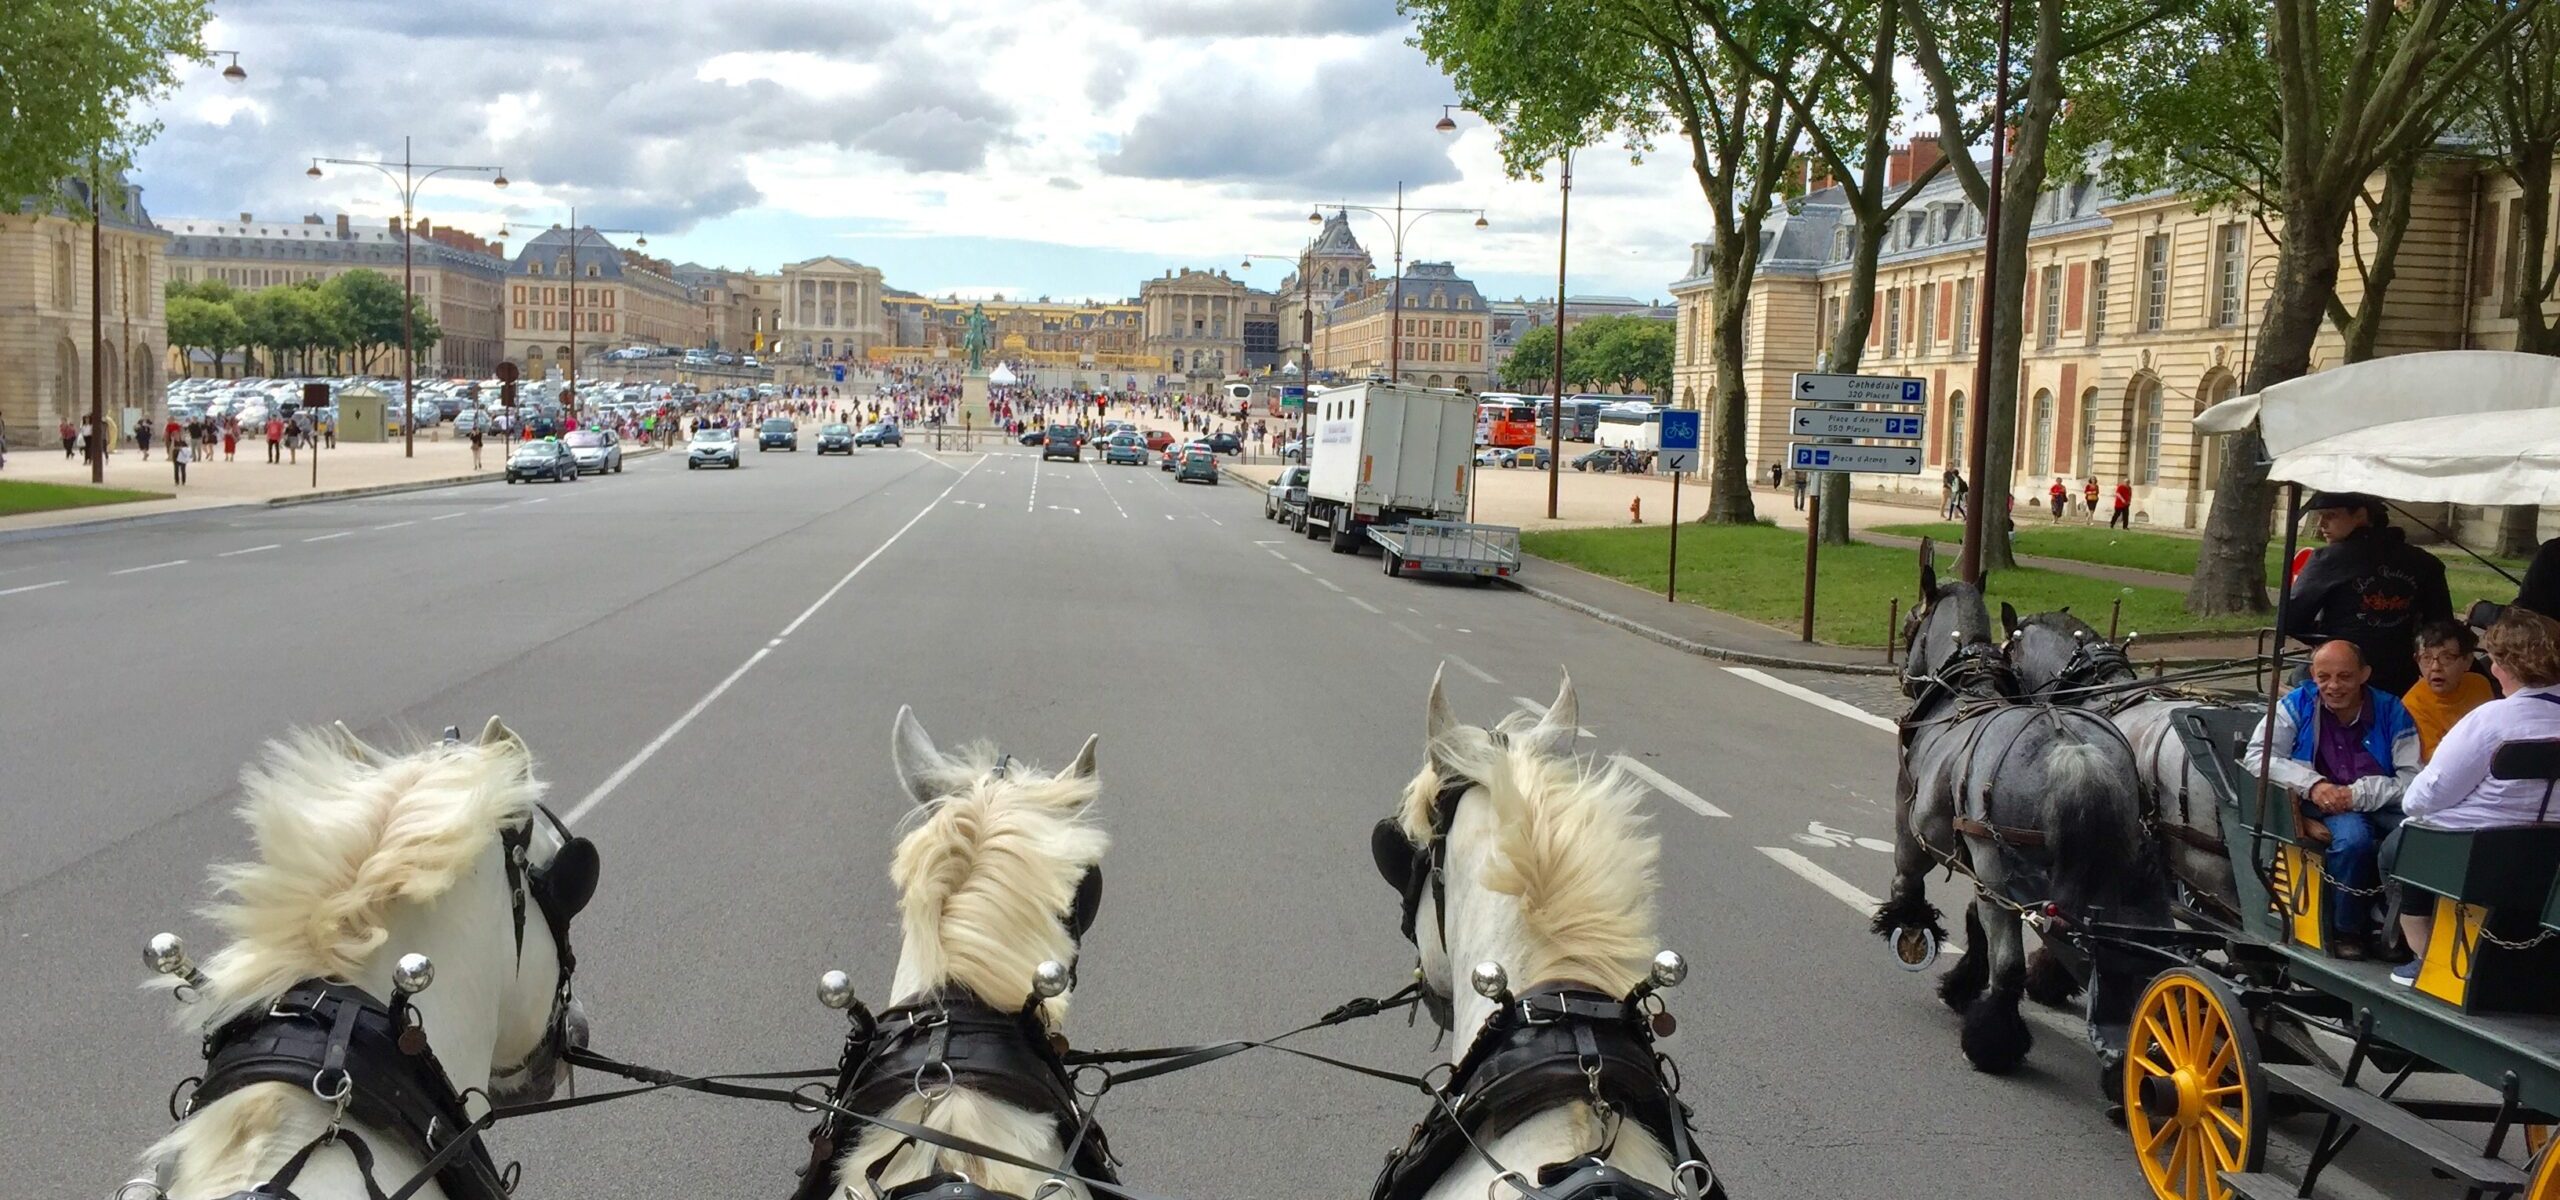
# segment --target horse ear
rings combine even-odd
[[[2012,603],[2004,600],[2000,606],[1999,614],[2004,632],[2013,637],[2019,632],[2020,626],[2019,617]]]
[[[1092,778],[1096,773],[1096,761],[1098,745],[1098,735],[1090,735],[1064,773],[1067,777],[1080,778]]]
[[[1445,669],[1444,663],[1434,674],[1426,705],[1426,742],[1434,762],[1438,761],[1437,751],[1459,726],[1445,695],[1443,680]]]
[[[360,738],[342,721],[332,721],[325,731],[335,748],[352,760],[368,766],[377,766],[385,761],[385,756]]]
[[[891,747],[893,768],[901,785],[916,804],[926,805],[938,798],[938,792],[928,777],[939,772],[944,762],[942,756],[913,714],[911,707],[902,705],[894,721]]]
[[[1565,670],[1558,694],[1545,715],[1542,724],[1546,730],[1545,739],[1557,754],[1570,748],[1579,729],[1578,698],[1568,670]]]
[[[479,735],[478,745],[489,746],[505,743],[511,743],[520,750],[528,749],[521,738],[496,715],[492,715]]]

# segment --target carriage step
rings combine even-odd
[[[2258,1172],[2222,1172],[2220,1178],[2233,1195],[2241,1200],[2297,1200],[2300,1194],[2296,1183],[2270,1173]]]
[[[2271,1063],[2264,1070],[2272,1088],[2299,1096],[2353,1124],[2371,1128],[2377,1136],[2411,1150],[2468,1187],[2494,1193],[2520,1192],[2529,1182],[2525,1169],[2480,1153],[2479,1149],[2441,1127],[2369,1092],[2345,1085],[2317,1066]]]

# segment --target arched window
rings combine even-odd
[[[2197,479],[2197,490],[2209,490],[2217,486],[2221,462],[2219,448],[2212,440],[2191,431],[2192,447],[2195,465],[2192,469]],[[2196,412],[2200,413],[2205,409],[2230,398],[2236,392],[2237,378],[2227,371],[2216,368],[2199,386],[2196,399]]]
[[[55,307],[67,309],[74,305],[74,250],[68,238],[63,236],[54,240],[54,271]]]
[[[2128,428],[2127,446],[2132,482],[2143,485],[2159,484],[2160,444],[2164,412],[2164,387],[2158,376],[2145,373],[2132,384],[2127,414]]]
[[[2099,394],[2097,388],[2093,386],[2084,390],[2079,399],[2080,415],[2079,437],[2076,443],[2080,470],[2087,477],[2094,478],[2097,473],[2094,444],[2097,430],[2096,408]]]
[[[77,414],[85,412],[86,408],[81,390],[82,374],[78,349],[72,341],[65,339],[58,343],[54,391],[57,408],[55,421],[75,419]]]
[[[2055,399],[2049,390],[2039,389],[2032,399],[2029,454],[2029,474],[2040,477],[2052,470],[2055,427]]]
[[[1958,390],[1950,393],[1948,411],[1948,464],[1961,472],[1967,464],[1965,448],[1966,424],[1969,406],[1964,391]]]

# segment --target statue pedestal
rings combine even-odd
[[[984,413],[989,400],[990,385],[987,371],[966,371],[962,376],[960,406],[963,410]]]

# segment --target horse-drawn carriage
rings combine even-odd
[[[2242,765],[2264,714],[2291,678],[2281,614],[2271,656],[2225,666],[2263,681],[2264,699],[2165,688],[2138,676],[2124,652],[2066,613],[2007,619],[2008,639],[1996,645],[1970,621],[1934,614],[1919,623],[1909,674],[1923,698],[1979,675],[1976,712],[2041,712],[2012,724],[2060,723],[2059,712],[2106,714],[2119,745],[2088,750],[2093,770],[2131,770],[2141,786],[2140,822],[2175,920],[2160,920],[2137,885],[2117,889],[2113,906],[2088,902],[2091,879],[2108,877],[2082,834],[2077,856],[2042,831],[2071,816],[2067,797],[1997,812],[1999,787],[1958,788],[1931,829],[1932,798],[1906,755],[1905,842],[1917,864],[1969,867],[1993,911],[2021,913],[2090,990],[2090,1022],[2146,1182],[2162,1200],[2312,1196],[2320,1176],[2357,1134],[2399,1145],[2464,1196],[2560,1200],[2560,1154],[2543,1144],[2560,1105],[2560,805],[2538,826],[2458,832],[2406,825],[2391,877],[2407,904],[2432,906],[2434,918],[2414,988],[2393,981],[2389,964],[2336,955],[2328,900],[2343,884],[2328,867],[2320,826],[2299,819],[2292,796]],[[2335,368],[2209,409],[2197,424],[2215,435],[2259,430],[2274,480],[2286,486],[2288,563],[2306,487],[2376,494],[2404,504],[2560,504],[2560,360],[2458,351]],[[2297,1114],[2322,1120],[2297,1179],[2267,1171],[2270,1123]],[[2560,772],[2560,742],[2507,744],[2491,764],[2493,776],[2552,784]],[[1890,900],[1877,921],[1908,965],[1926,960],[1935,914]],[[1986,880],[2025,857],[2046,879],[2036,895],[1993,889]],[[1980,991],[1983,966],[1967,955],[1941,991]],[[1980,594],[1924,582],[1933,611]],[[1935,733],[1922,707],[1906,725],[1906,747]]]

